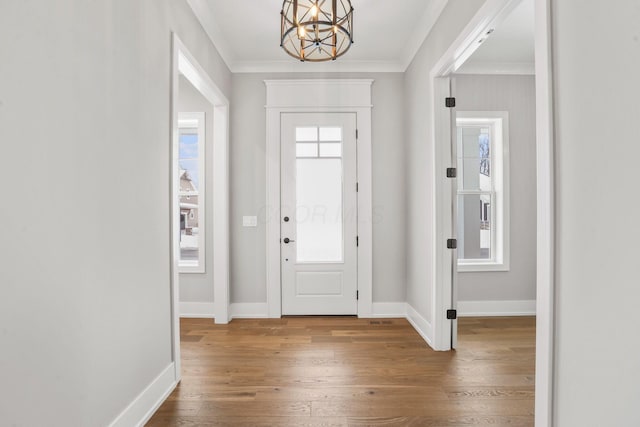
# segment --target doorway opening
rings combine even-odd
[[[180,316],[181,312],[180,285],[181,275],[207,275],[207,281],[213,288],[213,305],[208,317],[215,317],[216,323],[228,323],[229,319],[229,189],[228,161],[229,141],[228,132],[229,102],[174,32],[172,39],[171,132],[170,230],[171,250],[171,275],[172,357],[175,368],[175,380],[180,382],[181,374],[180,351]]]
[[[485,84],[480,91],[487,90],[486,82],[474,75],[460,75],[465,63],[479,47],[489,40],[511,14],[520,7],[527,7],[528,0],[505,0],[485,3],[433,70],[435,147],[434,160],[434,203],[436,210],[434,226],[435,282],[433,298],[435,311],[434,322],[434,347],[439,350],[449,350],[457,346],[457,315],[460,309],[473,313],[473,307],[458,307],[459,283],[458,271],[481,270],[505,268],[504,258],[499,256],[500,237],[498,216],[508,220],[498,203],[496,182],[482,173],[482,167],[490,166],[494,157],[492,153],[483,153],[482,141],[491,130],[470,129],[468,139],[456,137],[471,123],[463,115],[457,118],[456,111],[465,111],[467,115],[484,113],[486,120],[506,109],[490,103],[469,105],[468,99],[461,99],[457,96],[464,85],[467,95],[469,86]],[[535,16],[534,29],[535,77],[529,77],[529,113],[535,112],[535,118],[529,122],[536,135],[532,143],[536,148],[526,155],[534,160],[529,165],[535,186],[528,191],[535,195],[535,204],[529,204],[529,214],[535,218],[535,234],[532,229],[529,238],[535,242],[528,251],[531,259],[535,253],[535,265],[530,266],[529,271],[535,273],[535,300],[516,308],[519,314],[536,314],[536,361],[535,374],[536,426],[549,425],[552,409],[553,311],[553,206],[552,93],[549,43],[550,25],[548,0],[528,4]],[[459,264],[458,223],[465,227],[462,243],[464,252],[472,243],[472,258]],[[473,179],[460,183],[460,176],[472,170]],[[471,73],[478,73],[477,63],[466,70]],[[508,119],[512,126],[516,116],[509,110]],[[514,173],[513,155],[506,163]],[[512,151],[514,146],[513,129],[509,129]],[[511,247],[510,270],[514,264],[514,251]],[[469,230],[477,241],[467,239]],[[503,249],[508,248],[509,242],[502,240]],[[512,226],[516,218],[511,211]],[[492,95],[500,91],[494,87]],[[502,227],[502,238],[506,230]]]

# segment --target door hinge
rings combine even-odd
[[[450,249],[457,249],[457,239],[448,239],[447,242],[447,248]]]
[[[456,105],[456,98],[454,97],[447,97],[445,100],[445,104],[447,108],[454,108]]]
[[[356,139],[360,138],[359,137],[359,132],[357,128],[356,130]]]
[[[457,318],[457,310],[453,309],[449,309],[448,311],[447,309],[446,315],[448,320],[456,320]]]
[[[359,192],[359,184],[357,181],[356,186],[356,192]]]
[[[359,236],[356,236],[356,246],[359,247]]]
[[[359,300],[359,291],[356,291],[356,300]]]
[[[457,169],[455,168],[447,168],[446,171],[446,177],[449,178],[456,178],[457,176]]]

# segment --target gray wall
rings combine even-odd
[[[431,165],[434,147],[430,142],[433,131],[431,122],[433,101],[429,76],[432,69],[465,26],[484,2],[480,0],[449,0],[440,18],[419,50],[405,74],[404,91],[405,118],[404,123],[406,143],[405,171],[406,175],[407,207],[405,225],[406,242],[407,302],[421,315],[428,320],[432,317],[432,302],[430,296],[433,290],[432,244],[433,240],[433,185]]]
[[[458,75],[455,79],[456,108],[460,111],[509,111],[510,187],[510,272],[475,272],[459,273],[458,300],[463,301],[504,300],[534,300],[536,293],[536,162],[535,109],[535,76],[514,76]]]
[[[640,108],[638,102],[640,90],[640,3],[636,0],[617,0],[614,8],[611,2],[552,0],[556,137],[556,298],[555,417],[557,426],[640,426],[640,385],[640,342],[638,338],[640,287],[637,243],[640,239],[640,204],[638,198],[638,159],[640,155]],[[599,30],[593,38],[594,23]]]
[[[233,97],[231,102],[231,299],[233,303],[246,302],[266,302],[265,277],[266,273],[265,258],[265,216],[270,209],[265,206],[266,194],[265,170],[266,116],[265,110],[266,98],[264,79],[326,78],[375,78],[372,90],[373,98],[373,201],[375,213],[373,229],[373,253],[374,258],[373,297],[376,302],[405,302],[405,238],[403,225],[405,200],[404,152],[404,137],[402,125],[403,109],[402,101],[403,89],[403,75],[399,73],[387,74],[278,74],[233,74]],[[242,215],[259,215],[258,228],[246,228],[242,226]]]
[[[178,0],[98,1],[75,0],[33,1],[2,1],[0,17],[0,184],[3,201],[0,211],[0,281],[3,295],[0,299],[0,369],[5,386],[0,393],[0,412],[3,425],[92,426],[107,425],[171,363],[169,259],[170,97],[171,31],[175,30],[223,91],[230,97],[231,76],[186,3]],[[144,216],[145,227],[131,220]]]
[[[184,76],[180,76],[179,85],[178,107],[180,112],[205,112],[205,190],[206,194],[205,201],[205,273],[182,273],[179,278],[180,284],[180,302],[214,302],[213,275],[213,155],[213,106]]]

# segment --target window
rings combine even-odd
[[[456,116],[457,134],[457,148],[458,188],[457,193],[458,267],[458,271],[505,271],[509,269],[509,200],[508,171],[509,161],[508,138],[508,112],[458,112]]]
[[[344,251],[343,230],[343,171],[342,148],[342,127],[296,127],[296,211],[297,259],[298,263],[315,262],[343,262]]]
[[[205,272],[204,257],[205,248],[204,229],[204,190],[205,183],[204,162],[205,130],[205,113],[179,113],[178,127],[179,131],[179,177],[180,181],[179,188],[180,212],[180,250],[179,269],[181,273],[201,273]]]

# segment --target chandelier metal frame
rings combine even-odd
[[[345,54],[353,43],[353,8],[350,0],[284,0],[281,15],[281,46],[287,54],[303,62],[319,62],[335,60]]]

